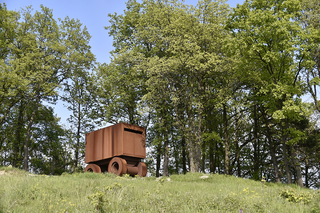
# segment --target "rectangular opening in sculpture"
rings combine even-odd
[[[124,131],[132,132],[133,133],[142,134],[143,132],[142,131],[134,130],[126,128],[124,128]]]

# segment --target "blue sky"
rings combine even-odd
[[[53,10],[54,19],[62,18],[63,20],[67,15],[70,18],[79,19],[81,23],[86,26],[91,36],[90,44],[92,48],[92,52],[96,55],[97,61],[101,63],[110,61],[110,56],[109,52],[113,49],[112,42],[112,38],[108,36],[108,32],[103,27],[109,25],[108,19],[109,21],[108,13],[115,13],[122,14],[126,7],[127,0],[93,0],[89,1],[77,0],[26,0],[0,0],[1,3],[6,3],[8,10],[18,10],[27,6],[32,5],[35,10],[40,10],[40,5],[42,4],[46,7]],[[59,103],[54,107],[58,117],[61,117],[61,122],[67,125],[66,120],[70,113],[64,108],[62,103]],[[242,4],[245,0],[230,0],[226,2],[232,7],[236,7],[237,4]],[[196,0],[185,0],[186,4],[196,5],[198,1]]]

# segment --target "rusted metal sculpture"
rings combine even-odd
[[[117,175],[129,174],[133,176],[137,175],[143,178],[147,173],[147,165],[140,160],[146,158],[145,135],[145,128],[134,125],[124,123],[120,123],[95,131],[86,134],[85,157],[85,162],[89,165],[85,168],[85,172],[89,171],[98,173],[105,172],[114,173]]]

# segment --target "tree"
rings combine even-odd
[[[238,68],[246,72],[242,73],[257,84],[252,86],[256,89],[256,96],[260,96],[261,104],[267,109],[267,113],[271,114],[274,121],[280,129],[284,163],[286,168],[287,182],[291,184],[291,178],[288,159],[288,154],[292,147],[290,146],[294,140],[290,139],[294,135],[290,135],[289,125],[289,121],[297,120],[301,119],[301,115],[307,115],[306,109],[302,106],[300,96],[304,94],[305,92],[300,76],[303,70],[309,64],[309,56],[308,49],[305,45],[305,39],[308,32],[303,29],[299,22],[295,21],[300,15],[301,9],[299,0],[281,1],[263,1],[251,0],[237,6],[229,20],[229,28],[233,33],[235,40],[234,47],[241,55],[241,61]],[[300,186],[303,186],[300,168],[296,167],[297,181]]]
[[[14,42],[16,39],[18,33],[14,30],[18,28],[18,24],[16,20],[20,18],[20,14],[12,11],[8,11],[5,4],[0,4],[0,17],[1,21],[0,30],[0,75],[0,99],[1,103],[0,110],[0,125],[3,125],[11,109],[21,100],[21,96],[18,94],[25,89],[29,82],[27,79],[24,79],[25,76],[21,75],[18,70],[12,69],[11,58],[13,54],[14,46]]]
[[[310,152],[304,145],[312,131],[310,126],[304,125],[313,111],[310,105],[302,102],[301,96],[307,93],[307,72],[316,74],[316,70],[310,69],[316,62],[311,50],[315,50],[314,40],[314,31],[302,24],[301,14],[307,11],[298,0],[277,1],[249,0],[239,6],[231,13],[224,1],[199,1],[197,6],[190,6],[177,1],[160,1],[146,0],[141,3],[130,0],[123,15],[110,15],[109,33],[114,39],[114,48],[111,64],[98,66],[99,86],[99,98],[104,108],[107,121],[116,122],[123,121],[140,125],[148,125],[148,145],[152,150],[151,156],[154,160],[156,176],[169,174],[173,172],[184,173],[188,170],[192,172],[215,172],[258,180],[264,177],[268,180],[291,182],[293,175],[299,185],[303,187],[302,176],[308,177],[308,186],[317,184],[310,178],[311,172],[317,172],[318,167],[312,161],[317,162],[316,152]],[[309,75],[310,86],[318,83],[316,76]]]
[[[320,24],[319,26],[320,17],[319,13],[320,11],[320,7],[319,2],[314,0],[309,1],[303,0],[303,7],[302,16],[298,17],[303,27],[309,32],[307,35],[306,42],[309,48],[311,58],[313,62],[309,64],[309,65],[304,72],[309,93],[310,93],[314,101],[315,106],[317,111],[320,112],[320,107],[318,101],[317,94],[317,90],[319,86],[320,82],[319,78],[320,78],[320,38]]]
[[[141,102],[141,98],[146,92],[146,87],[145,82],[146,78],[146,74],[140,70],[136,69],[136,66],[139,62],[139,51],[146,52],[148,46],[137,40],[137,36],[135,35],[140,18],[142,5],[134,0],[130,0],[126,3],[127,9],[124,15],[109,14],[111,26],[105,27],[109,32],[109,35],[113,37],[114,40],[113,45],[116,49],[111,52],[112,56],[112,60],[110,64],[100,64],[98,67],[99,85],[99,98],[104,107],[104,115],[106,119],[106,122],[115,123],[120,122],[120,121],[147,127],[149,122],[148,116],[138,110],[138,106]]]
[[[196,8],[186,6],[177,2],[170,4],[161,1],[158,5],[154,3],[149,3],[149,16],[145,17],[143,26],[153,26],[152,29],[144,27],[141,33],[143,36],[149,34],[149,39],[157,41],[154,48],[154,56],[147,57],[145,60],[149,78],[147,82],[148,88],[148,93],[144,98],[153,104],[150,106],[156,109],[170,104],[174,111],[175,119],[175,124],[179,131],[186,135],[188,143],[190,166],[190,172],[199,172],[201,159],[201,148],[203,143],[202,134],[204,127],[204,108],[209,99],[215,99],[219,96],[210,92],[215,91],[220,92],[219,77],[221,78],[221,73],[225,73],[226,61],[222,51],[223,38],[227,37],[226,32],[222,28],[228,12],[226,5],[222,2],[218,1],[200,1]],[[151,15],[152,11],[156,11],[157,16]],[[182,113],[178,108],[182,107],[185,109]]]
[[[94,70],[93,71],[95,58],[90,49],[89,42],[91,37],[86,27],[83,27],[79,20],[77,20],[66,18],[62,23],[66,28],[66,35],[68,35],[68,40],[69,44],[77,54],[73,61],[74,65],[72,68],[70,77],[65,81],[63,83],[63,93],[61,96],[61,100],[67,104],[67,108],[71,113],[70,117],[67,120],[70,125],[71,138],[70,138],[72,150],[74,150],[74,169],[77,169],[78,164],[84,155],[85,139],[83,136],[88,132],[93,131],[96,123],[98,123],[98,113],[99,109],[97,95],[97,88],[94,82],[97,81]]]
[[[42,106],[40,106],[37,112],[32,130],[32,137],[30,145],[30,166],[34,172],[43,174],[60,175],[64,172],[69,171],[69,165],[71,164],[71,160],[67,146],[67,131],[60,125],[58,123],[60,119],[53,115],[53,108]]]
[[[7,17],[1,20],[9,20],[10,27],[14,26],[13,32],[9,31],[5,36],[10,38],[11,42],[7,46],[6,51],[1,53],[2,57],[0,62],[1,70],[1,84],[0,99],[3,104],[0,109],[1,113],[0,123],[3,124],[7,116],[13,112],[14,106],[19,103],[24,105],[25,109],[32,107],[32,112],[23,118],[28,118],[26,131],[24,145],[24,169],[28,171],[29,151],[29,147],[32,135],[32,127],[34,123],[36,115],[42,101],[54,103],[57,98],[57,90],[61,85],[62,82],[70,76],[72,70],[84,63],[86,55],[80,51],[85,43],[81,42],[86,39],[75,29],[71,30],[73,25],[79,25],[68,18],[61,22],[61,26],[53,18],[52,11],[45,7],[41,6],[41,12],[32,13],[32,8],[28,7],[18,13],[6,12],[5,6],[1,5],[1,14]],[[2,45],[7,43],[1,43]]]
[[[204,108],[205,103],[212,98],[210,92],[214,90],[211,86],[218,87],[222,85],[214,86],[215,78],[225,71],[226,63],[222,51],[223,40],[226,36],[223,26],[228,12],[226,5],[221,2],[201,1],[197,8],[189,7],[178,2],[157,1],[146,1],[141,4],[129,0],[124,16],[112,15],[112,25],[108,28],[115,39],[114,44],[115,48],[113,61],[109,68],[109,72],[105,74],[109,80],[103,85],[112,91],[115,87],[117,92],[112,92],[112,98],[108,98],[108,103],[112,110],[110,114],[117,115],[129,115],[128,109],[133,109],[137,106],[135,100],[150,114],[154,114],[152,123],[157,124],[158,131],[163,139],[164,161],[164,174],[167,174],[169,158],[170,137],[172,129],[178,129],[183,139],[188,141],[189,157],[191,171],[195,172],[200,169]],[[138,79],[132,79],[131,76],[143,79],[143,83],[137,83]],[[129,102],[127,97],[133,97]],[[120,108],[122,113],[116,113]],[[139,100],[143,94],[143,100]],[[117,82],[114,87],[113,82]],[[147,88],[142,90],[139,88]],[[183,108],[182,112],[179,108]]]
[[[98,116],[99,114],[99,108],[97,96],[97,87],[93,84],[96,82],[96,78],[93,73],[89,73],[89,72],[85,70],[78,69],[73,71],[73,75],[68,79],[68,83],[65,85],[64,92],[61,98],[67,104],[67,108],[71,113],[70,117],[67,120],[70,125],[69,129],[70,133],[69,139],[71,143],[69,144],[74,152],[74,169],[77,169],[80,161],[84,157],[85,141],[84,135],[89,132],[93,131],[96,125],[100,120]]]

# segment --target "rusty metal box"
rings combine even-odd
[[[141,159],[146,158],[145,135],[145,128],[129,124],[123,123],[119,123],[96,131],[94,131],[86,134],[85,155],[85,163],[91,163],[97,161],[108,159],[117,156],[125,156],[137,158]]]

